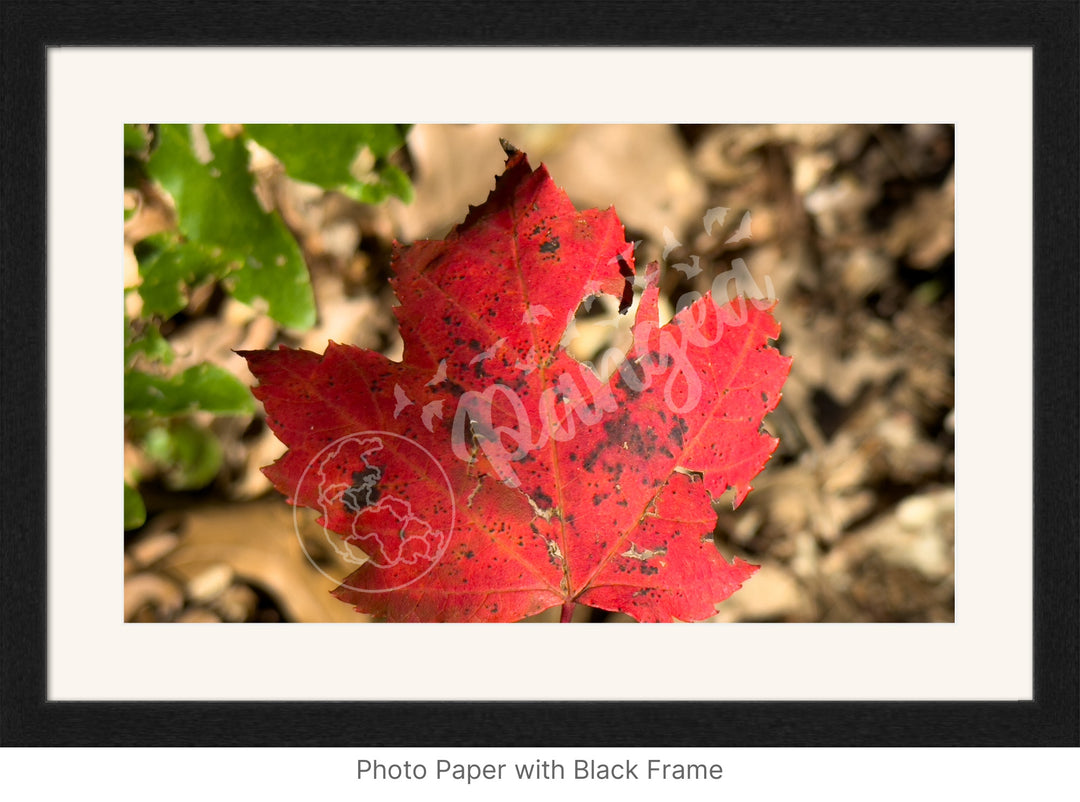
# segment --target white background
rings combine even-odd
[[[257,799],[261,802],[298,802],[302,800],[435,800],[477,802],[538,802],[617,799],[621,802],[652,802],[664,798],[682,802],[774,800],[906,802],[1067,799],[1076,788],[1076,750],[930,749],[588,749],[525,748],[521,749],[243,749],[184,750],[21,749],[0,751],[5,789],[23,790],[18,799],[95,799],[182,802],[193,800]],[[539,759],[565,763],[569,779],[575,758],[601,762],[640,761],[639,781],[517,781],[511,764]],[[642,768],[648,761],[720,763],[724,773],[719,781],[669,782],[644,780]],[[358,759],[427,764],[429,779],[414,782],[357,780]],[[505,780],[471,783],[433,779],[438,758],[459,763],[508,763]]]
[[[49,535],[49,694],[51,699],[350,699],[374,688],[384,698],[1024,699],[1031,696],[1031,180],[1031,55],[1029,50],[422,50],[64,50],[50,53]],[[121,278],[121,123],[148,121],[390,122],[513,121],[639,122],[956,122],[957,199],[957,594],[955,625],[766,625],[618,627],[475,625],[135,626],[122,624],[119,283]],[[165,751],[5,750],[1,765],[8,782],[82,796],[90,789],[109,789],[114,798],[182,799],[242,791],[267,799],[309,798],[319,792],[368,798],[521,799],[617,795],[624,799],[651,799],[662,793],[684,799],[811,798],[1015,798],[1038,787],[1075,786],[1061,751],[921,750],[678,750],[672,760],[715,759],[726,767],[723,781],[703,786],[589,785],[371,787],[357,783],[356,758],[378,755],[376,750],[338,749]],[[499,751],[389,750],[386,759],[500,761]],[[517,749],[522,757],[605,758],[605,754]],[[660,750],[610,750],[609,758],[665,756]]]

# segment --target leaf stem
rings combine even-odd
[[[567,601],[562,606],[560,623],[570,623],[572,619],[573,613],[576,606],[575,602],[571,601]]]

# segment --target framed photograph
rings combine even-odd
[[[9,3],[4,14],[3,290],[4,448],[1,737],[5,745],[110,746],[1080,746],[1078,471],[1077,5],[1057,2],[972,4],[768,3],[745,7],[641,2],[587,9],[567,2],[541,7],[265,3],[191,7]]]

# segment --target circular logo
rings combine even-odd
[[[326,577],[353,591],[365,593],[385,592],[405,587],[428,573],[442,558],[453,534],[456,506],[450,481],[444,469],[429,451],[411,438],[385,431],[365,431],[338,438],[315,455],[302,474],[293,499],[296,505],[317,509],[324,537],[342,561],[364,568],[344,582],[340,578],[328,576],[307,551],[299,527],[296,506],[293,511],[294,528],[308,561]]]

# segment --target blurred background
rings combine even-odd
[[[179,160],[165,149],[164,126],[128,126],[125,132],[125,621],[352,622],[367,620],[328,594],[335,585],[305,558],[305,547],[328,576],[349,574],[308,514],[299,514],[303,548],[294,531],[292,510],[259,471],[285,452],[245,391],[254,381],[233,350],[293,346],[322,352],[330,339],[401,356],[389,282],[391,242],[441,237],[488,194],[506,159],[498,139],[505,138],[547,168],[578,208],[614,206],[637,248],[638,267],[657,259],[668,315],[686,292],[708,290],[717,275],[745,266],[757,287],[778,297],[779,349],[794,359],[781,404],[765,423],[781,444],[738,511],[720,499],[716,540],[722,552],[763,566],[753,579],[720,607],[716,622],[920,622],[953,620],[954,225],[953,130],[949,125],[784,125],[413,125],[350,156],[350,179],[339,182],[298,158],[279,132],[205,125],[215,155],[232,146],[260,208],[297,247],[297,286],[310,294],[311,308],[294,308],[253,286],[239,266],[262,267],[255,253],[228,262],[216,246],[190,252],[216,218],[199,219],[193,190],[177,178]],[[595,305],[580,322],[573,355],[590,359],[620,335],[614,308]],[[182,377],[212,385],[216,400],[163,409],[160,397],[183,398]],[[582,620],[630,620],[582,609]],[[199,156],[200,133],[180,144]],[[534,620],[557,620],[557,608]]]

